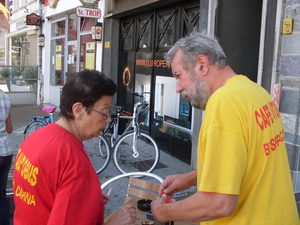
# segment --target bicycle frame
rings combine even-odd
[[[119,123],[120,119],[131,119],[131,121],[127,126],[122,135],[126,133],[127,133],[132,127],[134,131],[133,144],[132,142],[133,148],[133,154],[135,158],[137,158],[139,154],[136,149],[136,140],[137,140],[136,136],[139,132],[139,126],[137,122],[137,111],[138,107],[144,104],[146,103],[144,103],[139,101],[134,104],[133,115],[131,116],[125,116],[121,115],[121,110],[122,112],[123,107],[119,106],[113,106],[113,108],[117,111],[116,115],[112,115],[112,122],[108,124],[106,129],[105,129],[101,135],[103,135],[103,136],[107,133],[109,129],[113,128],[113,131],[110,138],[110,148],[113,149],[115,144],[118,139],[118,133]]]
[[[86,150],[91,158],[93,166],[98,174],[105,170],[109,164],[111,157],[113,157],[114,164],[121,173],[125,173],[130,171],[145,171],[149,172],[153,170],[157,164],[159,159],[159,150],[153,138],[141,130],[141,126],[144,124],[148,117],[149,104],[147,101],[143,101],[143,96],[137,93],[132,93],[136,96],[141,97],[141,100],[135,103],[133,109],[133,113],[131,114],[124,111],[122,106],[115,105],[111,108],[117,111],[111,116],[111,122],[106,125],[106,127],[99,137],[86,142],[85,145]],[[126,124],[125,132],[119,133],[119,125],[120,119],[130,119]]]
[[[30,122],[26,127],[23,133],[26,135],[27,130],[31,124],[35,122],[39,122],[43,124],[43,126],[45,126],[50,123],[53,122],[54,122],[54,113],[57,107],[53,106],[51,107],[43,107],[42,110],[44,113],[48,113],[50,115],[48,116],[31,116],[30,118]]]

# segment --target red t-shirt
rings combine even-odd
[[[72,224],[90,225],[103,224],[104,212],[104,203],[99,179],[92,166],[88,157],[83,148],[83,144],[72,134],[68,131],[54,123],[52,123],[36,131],[27,138],[22,144],[17,155],[14,170],[14,200],[16,208],[14,215],[14,224],[19,225],[36,224],[40,225],[47,224],[61,224],[65,225]]]

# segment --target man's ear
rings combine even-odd
[[[83,103],[77,102],[73,104],[72,109],[73,114],[75,118],[81,118],[81,117],[83,113],[84,108],[82,104]]]
[[[209,65],[210,65],[207,56],[203,55],[198,55],[196,63],[196,70],[199,70],[202,75],[206,75],[208,71]]]

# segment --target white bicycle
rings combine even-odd
[[[155,168],[159,161],[160,154],[155,140],[139,128],[145,122],[144,118],[148,119],[149,104],[145,101],[143,101],[143,96],[137,93],[131,93],[134,95],[140,97],[140,100],[134,104],[134,108],[132,116],[120,115],[124,107],[116,105],[111,108],[116,109],[116,114],[112,116],[112,122],[107,125],[107,127],[99,137],[84,142],[85,147],[96,173],[99,174],[106,169],[112,156],[116,167],[121,173],[136,172],[152,172]],[[119,119],[131,119],[131,121],[121,136],[118,135]],[[142,122],[139,120],[143,118]]]

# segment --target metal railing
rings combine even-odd
[[[38,66],[0,66],[0,89],[5,92],[37,92],[38,70]]]

